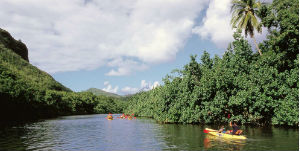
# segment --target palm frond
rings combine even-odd
[[[258,2],[255,0],[232,0],[231,3],[231,10],[232,16],[230,24],[232,25],[232,28],[236,27],[240,29],[244,30],[246,38],[248,34],[252,37],[254,36],[254,30],[256,30],[259,32],[261,32],[261,24],[260,24],[256,14],[258,14],[258,12],[259,8],[264,4],[259,1]]]
[[[249,13],[248,12],[245,16],[243,23],[241,27],[242,28],[246,28],[247,24],[248,26],[249,18],[251,21],[251,14]]]
[[[251,21],[253,28],[259,32],[260,34],[261,32],[261,27],[259,26],[261,26],[256,17],[252,14],[251,15]]]
[[[253,9],[257,9],[261,8],[262,4],[261,2],[257,2],[253,4]]]
[[[231,12],[234,10],[245,8],[247,4],[239,0],[234,0],[230,3],[232,4],[231,8]]]
[[[246,29],[245,30],[246,38],[248,34],[248,32],[251,38],[254,36],[254,29],[250,22],[248,23],[250,24],[248,24]]]
[[[237,22],[239,22],[243,16],[244,15],[242,11],[240,12],[236,15],[232,17],[231,22],[232,27],[236,27]]]
[[[242,28],[245,21],[246,15],[243,15],[240,21],[241,22],[239,22],[237,27],[241,29],[244,29]]]

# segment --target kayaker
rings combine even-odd
[[[218,131],[218,133],[223,133],[221,132],[225,133],[226,131],[225,132],[225,127],[222,125]]]
[[[236,132],[239,131],[239,127],[237,125],[235,120],[232,125],[232,122],[230,122],[229,126],[230,124],[230,128],[231,126],[233,130],[229,130],[225,133],[228,134],[236,135]]]
[[[109,113],[107,117],[107,119],[113,119],[113,117],[111,113]]]

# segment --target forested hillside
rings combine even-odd
[[[97,96],[101,96],[99,95],[111,97],[121,98],[122,96],[112,93],[108,92],[95,88],[90,88],[87,90],[83,92],[90,92]]]
[[[67,88],[55,80],[47,73],[30,64],[26,58],[27,46],[21,42],[14,40],[9,33],[1,29],[0,33],[0,121],[5,120],[19,120],[34,119],[50,117],[61,115],[82,114],[118,112],[118,113],[122,112],[125,102],[111,97],[101,96],[97,96],[89,92],[84,92],[76,93]]]
[[[4,45],[4,47],[5,47],[12,50],[17,54],[23,58],[25,60],[29,62],[28,55],[28,50],[25,44],[20,41],[15,40],[8,32],[0,28],[0,43]]]
[[[233,120],[239,121],[241,124],[262,125],[281,125],[298,126],[299,122],[299,67],[299,12],[299,0],[274,0],[272,4],[264,6],[258,11],[262,21],[262,25],[268,28],[270,32],[266,41],[260,44],[261,55],[257,52],[254,53],[249,43],[242,35],[241,30],[237,30],[233,36],[235,40],[230,45],[222,57],[217,56],[211,57],[209,53],[205,52],[201,55],[200,60],[196,55],[192,55],[190,62],[181,69],[175,69],[171,75],[168,75],[163,79],[164,85],[147,92],[141,92],[131,97],[130,102],[126,111],[141,116],[151,117],[158,121],[166,123],[226,123]]]

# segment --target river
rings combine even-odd
[[[88,115],[65,116],[53,119],[41,120],[41,121],[22,124],[4,125],[0,125],[0,150],[106,150],[110,151],[119,150],[124,151],[171,150],[299,150],[299,129],[289,129],[270,127],[266,128],[250,127],[242,127],[248,139],[244,141],[223,139],[208,135],[202,131],[206,127],[216,128],[218,126],[191,125],[177,124],[157,124],[154,120],[146,118],[139,118],[131,120],[120,119],[116,119],[109,121],[105,119],[106,115],[100,114]]]

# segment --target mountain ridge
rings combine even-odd
[[[28,51],[27,46],[20,40],[15,40],[8,31],[5,30],[0,28],[0,43],[4,45],[4,47],[9,49],[16,53],[17,54],[23,58],[21,59],[27,60],[25,61],[29,62]]]
[[[123,96],[113,93],[109,92],[96,88],[90,88],[82,92],[90,92],[97,96],[103,95],[106,96],[119,98],[123,97]]]

